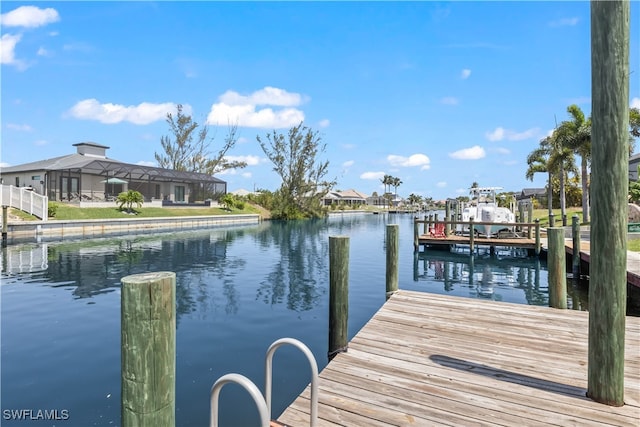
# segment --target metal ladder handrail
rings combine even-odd
[[[270,423],[270,418],[266,403],[260,391],[254,383],[243,375],[231,373],[233,374],[227,374],[219,378],[214,384],[210,393],[210,403],[211,407],[210,418],[210,427],[218,427],[218,402],[220,392],[223,386],[229,383],[235,383],[241,385],[252,397],[258,408],[262,427],[269,427]]]
[[[267,351],[265,362],[265,399],[269,415],[271,415],[272,391],[272,362],[273,356],[276,350],[283,345],[287,344],[292,345],[300,350],[307,358],[309,362],[311,370],[311,375],[310,418],[310,427],[316,427],[317,423],[318,389],[318,367],[315,358],[309,348],[300,341],[292,338],[283,338],[274,342]]]

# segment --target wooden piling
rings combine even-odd
[[[540,225],[540,220],[536,218],[535,223],[535,252],[536,256],[539,256],[541,252],[541,246]]]
[[[414,217],[414,252],[418,252],[419,250],[419,225],[417,221],[419,217]]]
[[[469,239],[470,249],[470,253],[473,254],[474,250],[474,229],[473,225],[474,219],[473,217],[470,217],[469,224]]]
[[[523,203],[520,203],[518,206],[518,215],[517,222],[522,223],[524,223],[524,215],[525,215],[524,211],[524,207],[525,207]],[[519,225],[518,228],[519,231],[523,231],[522,225]]]
[[[549,215],[549,223],[548,227],[555,227],[555,215],[552,211]]]
[[[581,245],[580,228],[579,218],[576,214],[572,218],[572,248],[573,246],[572,255],[572,272],[574,280],[578,280],[581,274],[580,269],[580,249]]]
[[[348,347],[348,293],[349,271],[349,236],[329,236],[329,277],[330,281],[329,292],[329,346],[328,357],[330,361],[336,354],[347,351]]]
[[[424,216],[423,230],[423,234],[427,234],[428,232],[428,225],[429,227],[428,218],[426,214]]]
[[[529,202],[528,206],[528,210],[527,215],[528,213],[527,221],[528,223],[532,223],[533,221],[533,203],[531,202]],[[528,238],[531,239],[532,237],[532,228],[530,225],[528,228]]]
[[[547,228],[548,252],[547,256],[549,287],[549,307],[567,309],[566,271],[566,254],[564,240],[564,228],[560,227]]]
[[[629,129],[629,79],[630,1],[619,0],[615,1],[591,1],[592,124],[591,237],[589,308],[588,396],[595,401],[612,406],[624,406],[624,373],[626,293],[627,249]]]
[[[8,206],[2,206],[2,247],[6,247],[7,246],[8,234]]]
[[[389,297],[398,290],[399,264],[398,260],[399,248],[399,224],[389,224],[386,229],[386,296]]]
[[[175,426],[176,308],[176,275],[172,272],[157,272],[132,275],[122,278],[121,299],[121,407],[122,425],[126,427],[135,427]]]
[[[451,215],[451,210],[450,203],[447,199],[445,206],[445,221],[449,219]],[[447,223],[445,225],[445,236],[449,236],[451,228],[451,224]]]

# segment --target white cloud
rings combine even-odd
[[[40,47],[37,52],[37,55],[40,56],[48,57],[52,56],[52,53],[44,48],[45,47]]]
[[[144,161],[138,161],[136,164],[141,166],[156,167],[158,166],[156,162],[152,161],[146,161],[142,160]]]
[[[507,155],[511,153],[512,152],[508,149],[503,147],[495,147],[493,150],[500,154]]]
[[[0,168],[10,167],[11,165],[11,164],[4,162],[0,162]]]
[[[144,102],[136,106],[127,106],[109,103],[101,104],[95,99],[87,99],[78,102],[69,110],[69,114],[74,118],[86,120],[95,120],[107,124],[113,124],[123,122],[129,122],[134,124],[143,125],[162,120],[166,118],[167,113],[176,113],[177,109],[176,105],[172,103],[166,103],[156,104]],[[190,110],[191,106],[184,106],[183,111],[187,115]]]
[[[360,175],[361,180],[362,179],[369,180],[379,180],[383,178],[385,174],[385,172],[366,172]]]
[[[391,155],[387,156],[387,159],[392,166],[401,167],[412,167],[421,166],[421,170],[426,170],[430,168],[430,161],[429,157],[423,154],[413,154],[412,156],[406,157],[395,155]]]
[[[328,119],[324,119],[320,121],[318,125],[320,126],[318,127],[324,128],[328,127],[330,124],[330,120]]]
[[[528,129],[522,132],[518,132],[500,127],[497,127],[496,129],[490,132],[485,133],[485,137],[490,141],[500,141],[504,139],[511,141],[516,141],[528,139],[533,137],[539,134],[539,128],[534,128]]]
[[[443,188],[447,186],[447,183],[443,181],[441,181],[436,184],[436,186],[439,188]]]
[[[20,41],[22,36],[21,35],[3,34],[0,40],[0,64],[13,65],[17,67],[17,68],[21,70],[26,68],[26,65],[24,61],[20,60],[15,57],[15,50],[16,44]]]
[[[634,97],[636,98],[633,98],[630,104],[630,108],[635,108],[640,109],[640,98]]]
[[[461,79],[465,79],[469,78],[471,74],[471,70],[469,69],[463,69],[461,72]]]
[[[5,126],[9,129],[19,131],[31,131],[33,130],[31,126],[24,124],[20,125],[20,124],[9,123]]]
[[[346,161],[341,165],[346,168],[353,166],[355,163],[355,161],[351,160],[347,161]]]
[[[244,172],[240,175],[244,178],[248,178],[247,179],[252,177],[252,173],[250,172]]]
[[[569,18],[563,18],[549,22],[548,26],[552,27],[573,26],[578,25],[576,24],[580,21],[578,17],[573,17]]]
[[[501,127],[497,127],[494,131],[485,133],[486,138],[490,141],[499,141],[503,139],[505,134],[505,130]]]
[[[300,94],[288,92],[282,89],[268,86],[247,96],[231,91],[227,91],[217,99],[221,102],[213,104],[207,119],[208,124],[217,125],[225,123],[235,123],[241,127],[268,128],[286,128],[297,125],[304,120],[304,112],[294,107],[303,103],[306,99]],[[277,109],[257,107],[267,105],[286,108]]]
[[[448,154],[451,158],[464,160],[473,160],[477,159],[484,158],[486,154],[484,149],[477,145],[473,147],[462,149]]]
[[[237,161],[246,162],[248,166],[254,166],[264,161],[260,157],[253,155],[247,155],[245,156],[225,156],[225,159],[229,161]]]
[[[441,98],[440,102],[445,105],[456,105],[460,102],[459,101],[456,97],[445,97]]]
[[[0,15],[0,25],[7,27],[22,27],[33,28],[46,25],[60,20],[60,16],[56,10],[52,8],[41,9],[35,6],[22,6],[7,13]]]
[[[228,105],[268,105],[288,107],[297,106],[303,103],[303,99],[302,95],[295,93],[290,93],[285,90],[269,86],[266,87],[247,96],[241,95],[234,91],[229,90],[219,97],[219,101]]]

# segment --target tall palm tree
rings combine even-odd
[[[577,173],[577,169],[575,164],[573,151],[568,146],[569,134],[565,128],[557,127],[551,136],[548,141],[551,149],[548,161],[548,166],[554,173],[558,177],[560,186],[559,194],[560,198],[561,215],[563,220],[563,225],[566,225],[565,219],[566,213],[565,181],[569,172]]]
[[[387,187],[391,185],[391,181],[393,177],[387,174],[385,174],[381,181],[384,186],[384,190],[383,197],[386,203],[387,197],[387,192],[388,194]]]
[[[403,183],[401,179],[397,177],[393,177],[392,180],[392,185],[394,186],[395,190],[395,199],[397,199],[397,188]]]
[[[573,104],[566,109],[572,119],[564,121],[559,126],[558,131],[564,140],[563,142],[568,148],[581,157],[582,206],[583,222],[589,222],[589,177],[588,168],[591,157],[591,120],[586,118],[583,112],[577,105]]]
[[[540,145],[528,155],[527,160],[528,167],[525,178],[533,182],[534,174],[543,172],[548,174],[547,189],[548,212],[550,216],[553,210],[552,205],[552,182],[553,172],[549,167],[548,161],[550,154],[550,136],[549,136],[540,141]]]

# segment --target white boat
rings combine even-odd
[[[513,225],[516,221],[515,214],[507,208],[499,207],[496,201],[496,191],[503,189],[500,187],[475,187],[470,189],[471,201],[471,205],[465,208],[462,213],[462,221],[469,222],[472,218],[474,222],[486,222],[501,223],[490,225],[478,224],[474,225],[474,230],[480,234],[489,237],[497,235],[500,231],[513,229]]]

